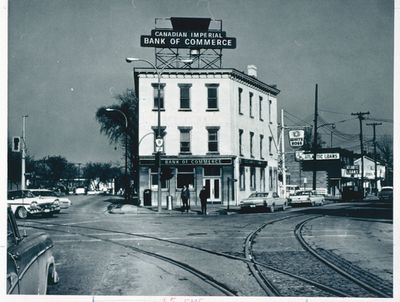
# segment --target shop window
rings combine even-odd
[[[245,168],[244,166],[240,166],[239,171],[239,187],[241,191],[244,191],[246,189],[245,182]]]
[[[153,83],[152,85],[153,89],[153,97],[154,101],[153,110],[158,110],[158,85],[157,83]],[[164,91],[165,83],[161,83],[163,84],[160,84],[160,110],[165,110],[164,103]]]
[[[264,192],[265,190],[265,168],[260,168],[260,190]]]
[[[154,170],[152,167],[150,176],[151,186],[152,190],[157,190],[158,184],[158,171],[155,167]],[[161,189],[168,189],[168,181],[162,179],[161,182]]]
[[[218,135],[219,127],[207,127],[208,135],[208,152],[211,153],[218,153]]]
[[[189,186],[189,188],[193,188],[194,186],[194,178],[195,174],[194,172],[194,168],[190,166],[186,167],[178,167],[177,170],[177,187],[178,189],[182,189],[184,185]]]
[[[219,84],[206,84],[207,90],[207,110],[212,111],[218,110],[218,90]]]
[[[268,145],[269,151],[269,155],[272,156],[272,138],[270,135],[269,140],[269,147]]]
[[[178,84],[178,85],[180,89],[180,110],[184,111],[188,111],[191,109],[190,98],[190,89],[192,85],[193,84]]]
[[[260,95],[259,100],[259,120],[262,121],[263,121],[263,99]]]
[[[239,152],[240,156],[243,156],[243,148],[242,144],[243,130],[241,129],[239,129]]]
[[[249,113],[251,118],[254,118],[253,111],[253,94],[251,91],[249,94]]]
[[[238,88],[238,106],[239,114],[241,115],[243,114],[242,109],[242,94],[243,90],[242,88]]]
[[[272,191],[273,187],[273,180],[272,173],[272,169],[270,166],[269,171],[269,190]]]
[[[180,133],[180,153],[190,154],[191,150],[191,141],[190,137],[191,127],[179,127]]]
[[[256,171],[255,167],[250,167],[250,188],[251,190],[255,190],[256,188]]]
[[[253,150],[254,134],[253,132],[250,132],[250,155],[253,159],[254,157]]]

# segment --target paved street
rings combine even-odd
[[[294,236],[294,230],[302,222],[307,221],[300,231],[302,236],[312,248],[349,265],[376,278],[372,282],[388,285],[381,291],[390,295],[393,275],[392,262],[393,229],[390,204],[370,201],[353,203],[332,203],[319,207],[304,207],[275,212],[240,213],[237,208],[231,207],[229,212],[217,205],[209,206],[209,216],[199,215],[194,205],[190,213],[163,209],[162,213],[157,213],[156,209],[139,208],[129,205],[111,207],[116,197],[106,196],[71,196],[73,206],[52,218],[31,218],[25,221],[19,220],[19,225],[26,228],[27,233],[45,231],[51,234],[55,245],[55,255],[61,282],[49,288],[48,295],[85,295],[220,296],[228,295],[247,296],[279,295],[284,296],[337,296],[343,292],[344,296],[375,297],[381,295],[346,281],[346,288],[341,285],[343,277],[335,276],[325,265],[313,266],[313,273],[299,270],[293,262],[302,259],[304,271],[307,262],[317,260],[307,254]],[[288,283],[288,276],[276,271],[277,266],[304,278],[309,278],[334,288],[339,292],[331,291],[299,281]],[[261,275],[273,283],[276,290],[275,294],[264,287],[252,271],[257,265]]]

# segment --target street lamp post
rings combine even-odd
[[[152,66],[155,71],[157,75],[157,135],[156,139],[162,140],[161,131],[161,119],[160,96],[160,92],[161,88],[160,87],[161,75],[164,69],[168,64],[164,65],[164,67],[160,69],[156,67],[153,63],[146,59],[128,57],[126,60],[127,63],[137,62],[141,61],[146,63]],[[161,207],[161,153],[158,149],[156,152],[157,180],[157,185],[158,189],[157,200],[158,212],[161,212],[162,208]],[[189,64],[193,61],[189,59],[186,60],[174,59],[170,61],[180,61],[186,64]]]
[[[127,138],[128,134],[128,120],[126,114],[122,111],[118,109],[110,108],[106,108],[106,111],[109,112],[118,112],[122,114],[124,116],[125,120],[125,179],[124,184],[125,182],[124,199],[126,204],[128,200],[127,192],[128,190],[128,179],[127,164],[128,140]]]

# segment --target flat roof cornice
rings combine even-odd
[[[269,85],[252,76],[250,76],[233,68],[211,69],[194,69],[196,68],[189,69],[185,69],[179,68],[171,69],[170,68],[162,70],[162,75],[170,74],[171,75],[175,74],[178,75],[227,75],[234,78],[244,82],[257,88],[263,91],[271,94],[275,96],[279,94],[280,90],[273,85]],[[152,68],[135,68],[135,72],[139,74],[155,74],[155,70]]]

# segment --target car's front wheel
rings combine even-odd
[[[28,215],[28,214],[27,210],[23,207],[19,207],[16,211],[16,217],[20,219],[26,219]]]
[[[269,210],[272,214],[275,210],[275,206],[273,204],[269,207]]]

